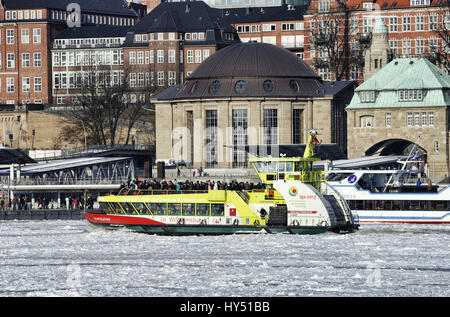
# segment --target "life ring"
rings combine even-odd
[[[328,226],[328,222],[325,220],[320,221],[317,225],[319,227],[323,226],[324,227]]]
[[[178,224],[185,224],[185,219],[184,218],[180,218],[177,223]]]
[[[299,226],[299,222],[296,220],[295,219],[292,223],[293,226]]]
[[[236,219],[233,221],[233,225],[237,226],[239,224],[239,220],[237,219]]]

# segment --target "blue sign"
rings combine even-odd
[[[357,180],[357,176],[353,174],[354,175],[349,176],[347,180],[348,180],[348,183],[352,184],[356,182]]]

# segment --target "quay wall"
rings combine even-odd
[[[84,219],[84,217],[81,210],[54,209],[40,209],[36,210],[15,210],[17,211],[10,210],[4,211],[0,211],[0,220],[79,220]]]

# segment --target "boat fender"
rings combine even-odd
[[[239,224],[239,220],[237,219],[236,219],[233,221],[233,225],[237,226]]]
[[[200,225],[206,225],[207,223],[206,219],[202,219],[204,220],[201,220]]]
[[[260,225],[260,223],[258,219],[257,218],[254,222],[254,225],[257,225],[255,226]]]
[[[185,224],[185,219],[184,218],[180,218],[177,223],[178,224]]]
[[[263,219],[267,214],[267,212],[264,208],[260,210],[260,214]]]
[[[299,226],[299,222],[296,220],[295,219],[292,223],[293,226]]]

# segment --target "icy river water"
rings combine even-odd
[[[249,235],[172,237],[141,234],[125,230],[111,231],[93,228],[85,221],[72,220],[66,221],[0,221],[0,296],[45,296],[106,296],[195,297],[236,296],[251,297],[360,296],[364,297],[393,296],[409,297],[414,296],[450,296],[450,225],[394,225],[378,224],[362,225],[357,233],[342,235],[331,233],[317,235],[257,234]]]

